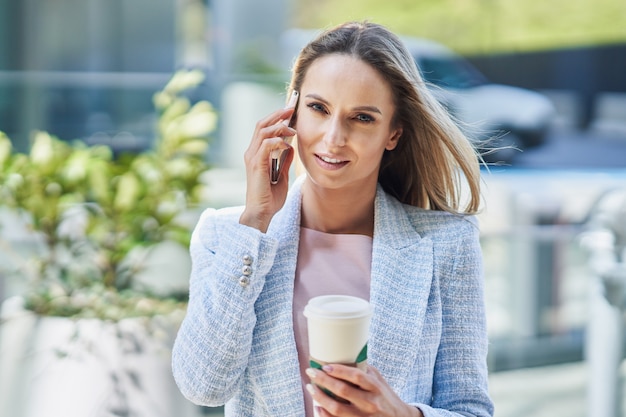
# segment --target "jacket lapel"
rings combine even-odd
[[[398,392],[404,387],[411,364],[416,362],[433,273],[433,250],[431,240],[420,236],[408,216],[404,207],[396,200],[386,195],[379,186],[376,199],[370,300],[373,310],[368,348],[369,352],[369,362],[378,369],[389,383]]]

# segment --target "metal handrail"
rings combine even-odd
[[[623,314],[626,309],[626,188],[608,190],[598,199],[590,211],[587,223],[587,230],[581,237],[581,243],[590,253],[589,261],[594,280],[590,298],[590,317],[587,330],[586,354],[589,365],[588,396],[588,415],[595,417],[622,417],[622,382],[619,369],[623,360],[624,324]]]

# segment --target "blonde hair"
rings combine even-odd
[[[289,91],[300,90],[309,67],[316,59],[329,54],[349,54],[372,66],[387,80],[394,96],[396,111],[393,121],[394,128],[401,127],[403,133],[396,148],[383,154],[378,180],[385,191],[404,203],[427,209],[470,214],[478,212],[480,204],[480,158],[470,142],[449,114],[430,92],[421,76],[411,55],[399,38],[383,26],[369,22],[348,22],[323,32],[303,48],[294,64]],[[469,199],[465,207],[461,207],[461,193],[464,182],[468,185]]]

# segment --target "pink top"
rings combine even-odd
[[[310,381],[304,372],[309,366],[308,338],[306,320],[303,314],[304,308],[310,298],[321,295],[329,295],[333,294],[358,296],[369,301],[372,251],[372,238],[366,235],[352,234],[331,234],[300,227],[300,239],[295,277],[293,308],[294,331],[302,378],[303,388]],[[313,416],[312,400],[308,392],[304,389],[306,412],[306,416]]]

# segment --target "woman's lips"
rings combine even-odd
[[[348,164],[348,161],[338,159],[325,155],[315,154],[317,164],[326,169],[333,170],[339,169],[343,167]]]

